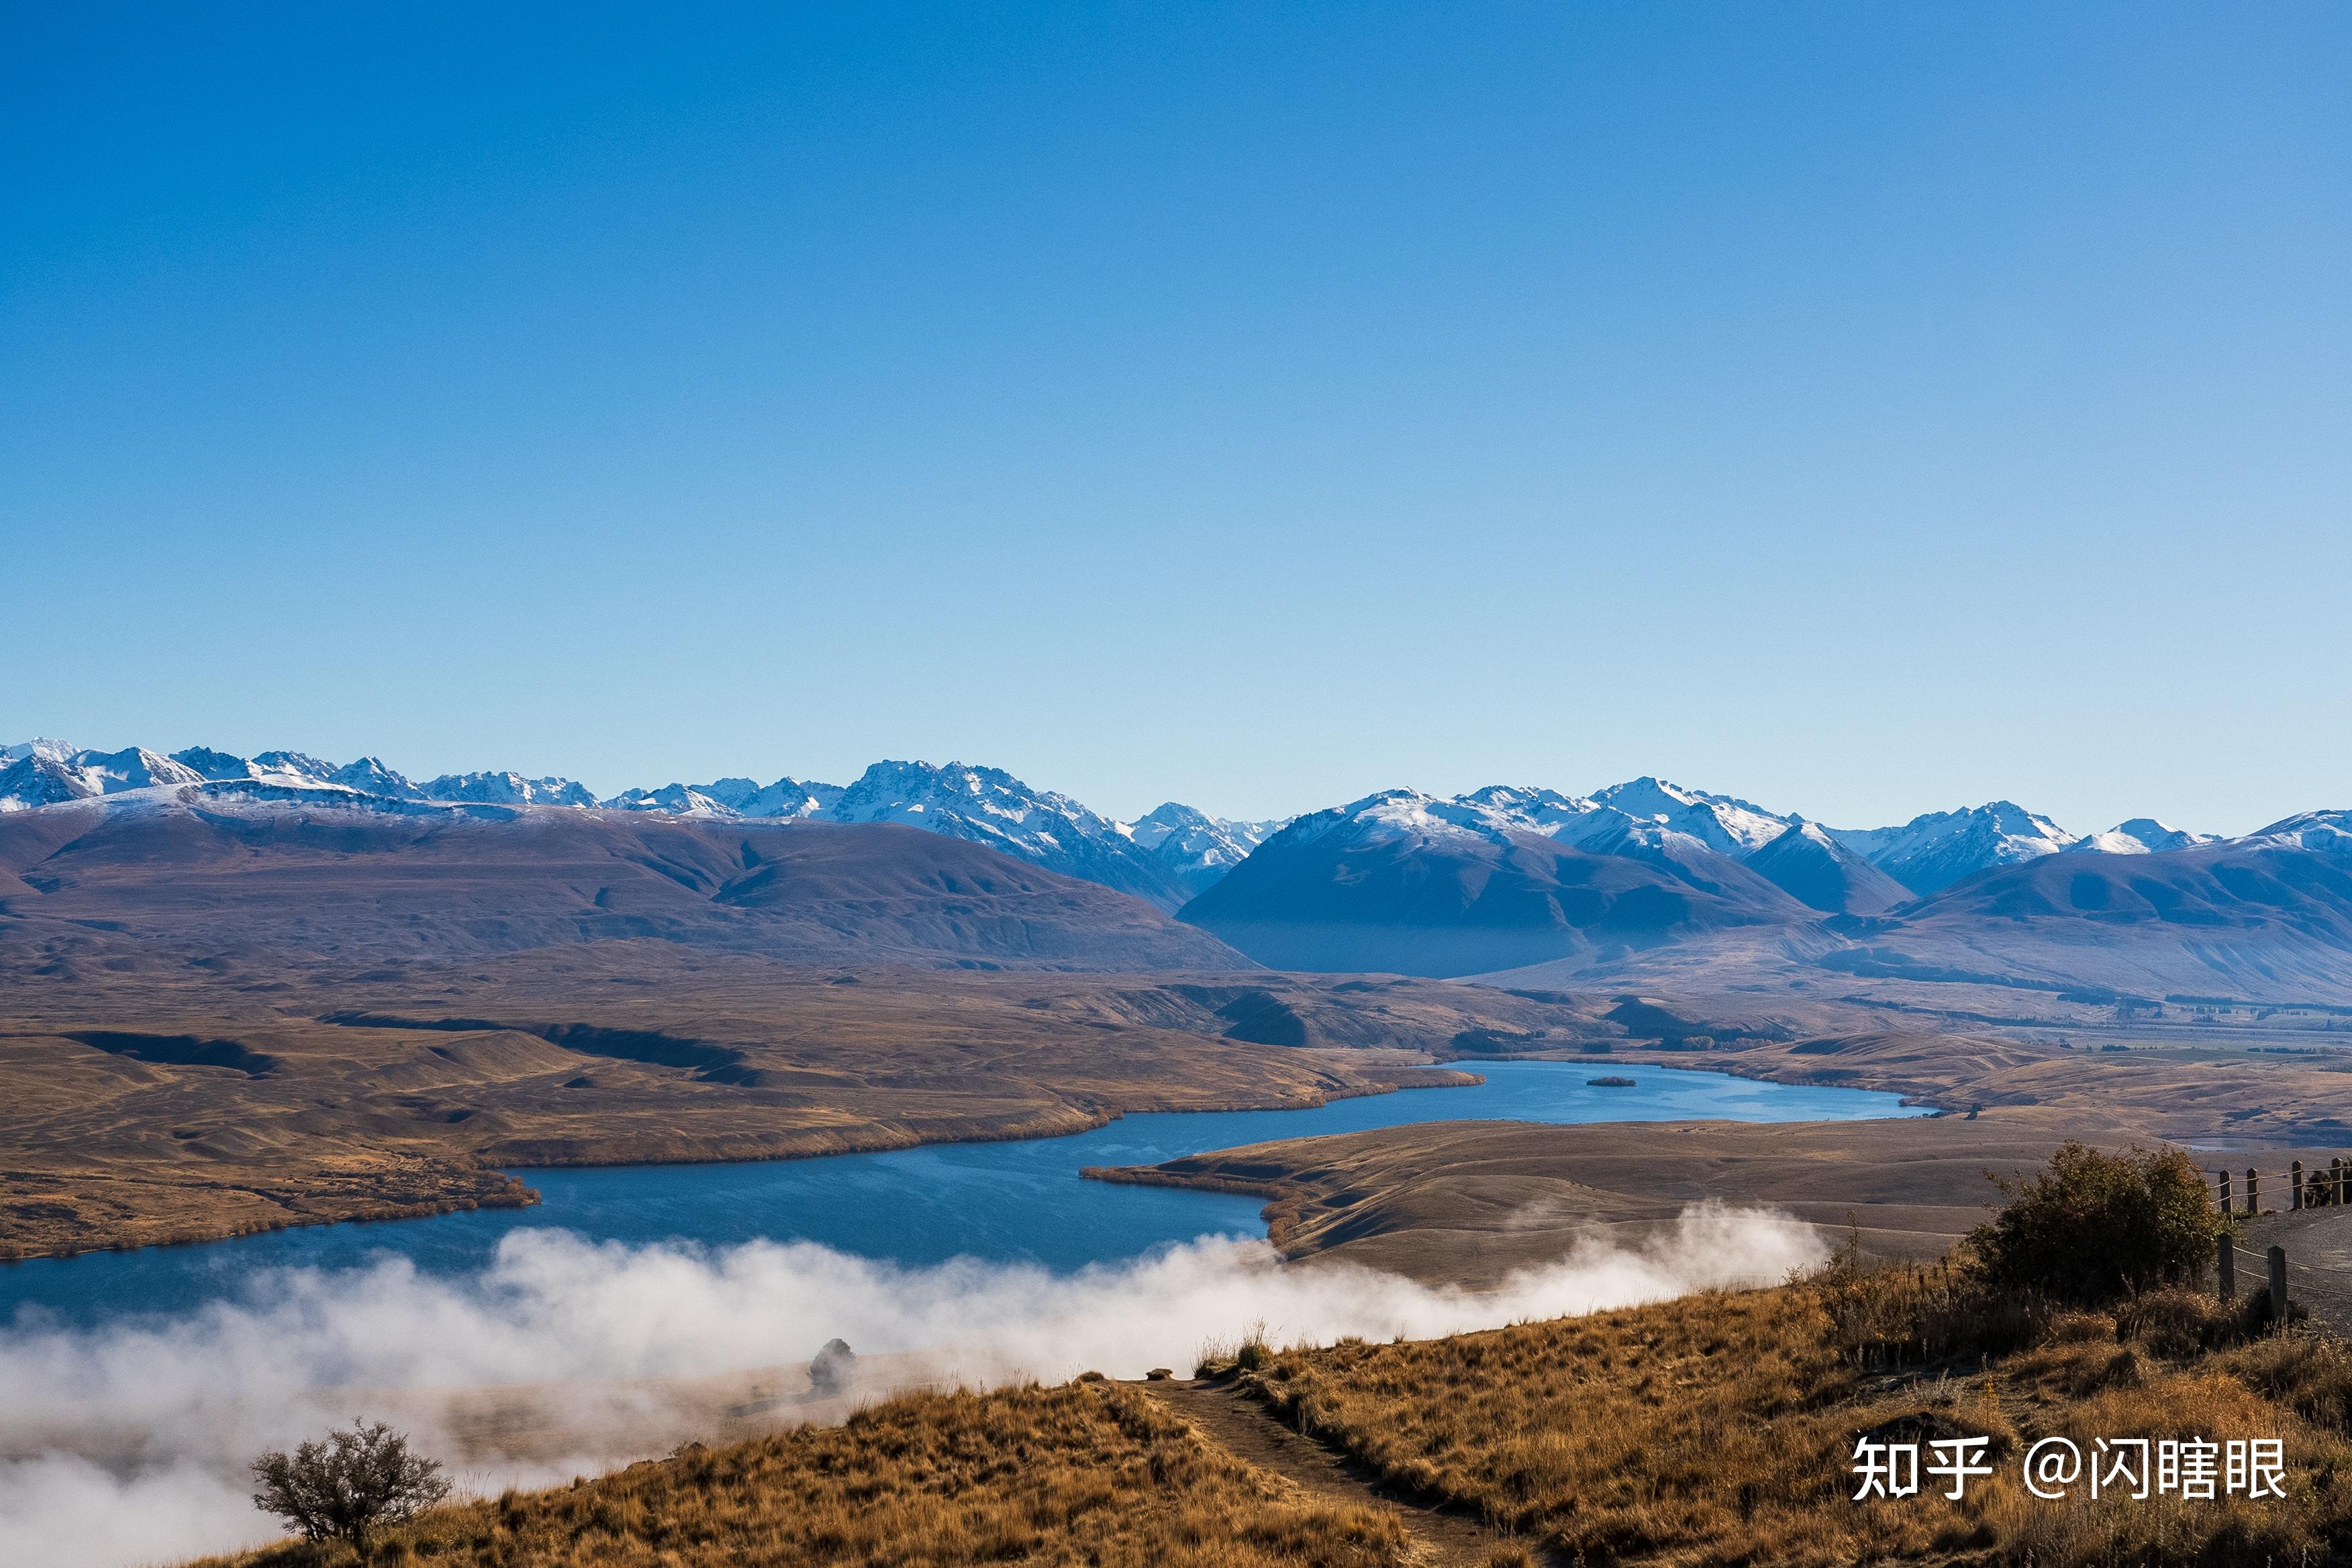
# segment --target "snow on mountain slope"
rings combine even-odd
[[[2066,846],[2063,852],[2140,855],[2175,851],[2218,841],[2218,836],[2176,829],[2156,819],[2144,817],[2127,820],[2108,830],[2095,833]]]
[[[249,776],[281,783],[322,783],[331,780],[335,765],[306,753],[288,751],[270,751],[257,754],[248,764]]]
[[[71,763],[39,752],[28,752],[0,771],[0,812],[25,811],[98,795],[100,790],[83,779]]]
[[[1592,799],[1531,786],[1490,785],[1454,798],[1459,803],[1476,806],[1532,826],[1536,829],[1556,837],[1570,837],[1610,810]]]
[[[378,758],[367,755],[334,771],[328,775],[326,782],[362,794],[401,799],[421,799],[421,792],[404,776],[386,765]]]
[[[799,818],[821,816],[840,800],[845,791],[840,785],[784,776],[748,793],[743,799],[730,802],[744,816],[758,818]],[[718,785],[705,786],[705,793],[716,795]],[[730,784],[740,781],[720,781]]]
[[[549,805],[592,807],[598,804],[592,793],[577,783],[558,777],[530,779],[511,771],[443,775],[427,782],[419,790],[425,798],[439,801],[504,805]]]
[[[2352,810],[2318,810],[2295,815],[2230,843],[2242,845],[2283,844],[2306,849],[2339,862],[2352,862]]]
[[[1910,900],[1909,890],[1814,823],[1794,824],[1767,846],[1746,858],[1744,864],[1807,906],[1827,914],[1877,914]]]
[[[134,746],[112,753],[65,750],[53,742],[26,742],[17,759],[0,773],[0,810],[14,811],[136,790],[202,782],[199,773],[167,757]]]
[[[735,820],[743,815],[732,805],[699,789],[676,783],[656,789],[632,789],[601,803],[605,809],[661,812],[677,816]]]
[[[1744,800],[1689,788],[1648,775],[1595,792],[1591,801],[1640,820],[1654,822],[1697,839],[1717,852],[1737,858],[1754,852],[1781,836],[1798,819],[1772,813]]]
[[[1450,800],[1399,788],[1299,818],[1265,841],[1245,861],[1185,907],[1181,918],[1210,930],[1253,957],[1276,967],[1325,970],[1363,969],[1439,975],[1481,973],[1545,962],[1597,960],[1726,926],[1804,921],[1811,913],[1767,880],[1691,837],[1606,807],[1595,814],[1601,826],[1586,826],[1602,848],[1586,849],[1538,826],[1525,791],[1493,790]]]
[[[1172,910],[1184,902],[1190,893],[1168,866],[1131,840],[1121,827],[1059,793],[1036,790],[1002,770],[967,765],[888,761],[874,763],[821,816],[824,820],[845,823],[897,822],[967,839],[1056,871],[1099,882]]]
[[[2005,800],[1978,807],[1923,815],[1900,826],[1873,829],[1827,829],[1832,836],[1915,893],[1932,893],[1976,873],[1996,867],[2017,864],[2065,849],[2076,837],[2048,819]]]
[[[633,789],[601,803],[609,809],[661,811],[698,816],[785,819],[816,816],[838,800],[844,793],[841,786],[785,777],[765,786],[748,777],[727,777],[698,785],[674,784],[656,789]]]
[[[203,779],[215,781],[255,776],[252,765],[247,759],[204,747],[192,747],[171,753],[172,760],[193,770]]]
[[[1167,802],[1128,826],[1128,836],[1136,846],[1158,858],[1191,892],[1200,892],[1241,862],[1265,838],[1285,825],[1280,821],[1250,822],[1213,817],[1181,803]]]

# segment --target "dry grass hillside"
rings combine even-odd
[[[696,1449],[571,1487],[442,1509],[388,1533],[373,1555],[378,1563],[489,1568],[919,1568],[1012,1562],[1110,1568],[1403,1568],[1413,1561],[1404,1531],[1377,1511],[1316,1500],[1288,1481],[1241,1462],[1133,1386],[1086,1381],[1065,1386],[905,1396],[860,1414],[840,1427],[811,1427],[715,1450]],[[203,1568],[328,1568],[354,1562],[344,1546],[317,1552],[291,1544],[196,1565]]]
[[[2178,1568],[2327,1563],[2352,1543],[2352,1348],[2298,1327],[2282,1334],[2186,1289],[2157,1289],[2094,1312],[1991,1297],[1945,1267],[1844,1265],[1811,1280],[1434,1340],[1273,1350],[1250,1341],[1189,1385],[1099,1383],[898,1397],[847,1421],[678,1455],[562,1488],[446,1507],[383,1537],[374,1562],[467,1568],[753,1568],[789,1564],[912,1568],[1009,1562],[1119,1568],[1370,1568],[1441,1561],[1521,1568],[1541,1562],[1689,1568],[1888,1563]],[[2019,1474],[2023,1452],[2043,1436],[2072,1438],[2089,1455],[2098,1438],[2281,1439],[2284,1499],[2091,1496],[2081,1480],[2057,1502],[2029,1496]],[[1992,1470],[1952,1502],[1931,1475],[1916,1497],[1854,1503],[1853,1446],[1864,1434],[1895,1442],[1982,1435]],[[289,1543],[191,1568],[355,1568],[349,1549]],[[1453,1511],[1477,1542],[1465,1555],[1399,1499]],[[1345,1462],[1316,1471],[1281,1447],[1318,1442]]]
[[[2352,1539],[2352,1351],[2329,1337],[2244,1337],[2241,1319],[2182,1290],[2144,1297],[2107,1312],[2039,1315],[1988,1325],[1980,1305],[1956,1304],[1941,1270],[1906,1270],[1678,1301],[1431,1342],[1284,1351],[1242,1378],[1279,1419],[1325,1437],[1387,1482],[1449,1502],[1584,1563],[1836,1565],[1867,1562],[2189,1565],[2321,1563]],[[2066,1501],[2038,1501],[2022,1489],[2019,1463],[2027,1445],[2050,1435],[2075,1439],[2087,1455],[2095,1437],[2282,1438],[2285,1444],[2286,1500],[2090,1499],[2080,1484]],[[1919,1497],[1853,1503],[1853,1447],[1864,1432],[1900,1441],[1960,1434],[1990,1436],[1995,1472],[1953,1503],[1932,1479]]]

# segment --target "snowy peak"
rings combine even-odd
[[[838,802],[845,793],[843,786],[784,776],[765,786],[757,786],[733,799],[734,786],[751,784],[750,780],[727,779],[702,787],[702,793],[713,798],[724,800],[745,817],[791,819],[820,816]]]
[[[2066,852],[2138,855],[2171,852],[2218,841],[2218,836],[2196,833],[2174,828],[2156,819],[2144,817],[2127,820],[2110,829],[2090,835],[2065,847]]]
[[[1189,890],[1197,892],[1213,884],[1284,825],[1278,821],[1255,822],[1216,818],[1181,803],[1167,802],[1126,827],[1126,836],[1139,848],[1155,856]]]
[[[602,803],[605,809],[658,812],[692,817],[734,819],[744,816],[735,806],[702,789],[673,783],[656,789],[632,789]]]
[[[2066,849],[2076,838],[2047,818],[2003,800],[1958,811],[1925,814],[1898,827],[1855,830],[1829,829],[1832,836],[1915,893],[1929,893],[1993,867],[2015,864]]]
[[[1754,852],[1778,838],[1797,818],[1769,812],[1748,802],[1645,776],[1595,792],[1592,801],[1641,821],[1652,822],[1698,839],[1719,853],[1738,857]]]
[[[372,755],[360,759],[331,773],[326,781],[361,794],[400,799],[422,799],[421,793],[408,779]]]
[[[1473,805],[1521,821],[1545,834],[1570,837],[1611,809],[1594,800],[1533,786],[1490,785],[1454,798],[1457,803]]]
[[[419,793],[426,799],[446,802],[513,805],[545,805],[592,807],[598,804],[591,792],[576,783],[558,777],[528,779],[517,773],[508,771],[442,775],[422,785]]]
[[[2352,862],[2352,810],[2322,810],[2302,813],[2266,826],[2240,842],[2272,843],[2305,849],[2341,862]]]
[[[1795,824],[1746,859],[1747,866],[1807,906],[1825,913],[1866,915],[1881,912],[1910,899],[1907,889],[1817,825],[1808,822]]]
[[[1095,880],[1173,910],[1186,900],[1192,891],[1167,863],[1133,841],[1126,828],[1088,810],[1070,796],[1034,788],[1002,770],[964,764],[887,761],[875,763],[818,816],[831,822],[902,824],[976,842],[1055,871]]]
[[[246,759],[204,747],[193,747],[171,753],[172,760],[195,772],[202,779],[214,782],[256,776],[251,763]]]
[[[1003,770],[965,764],[886,761],[872,764],[824,814],[838,822],[905,822],[920,826],[926,814],[944,813],[962,818],[990,832],[1015,840],[1074,833],[1091,837],[1117,837],[1113,825],[1065,795],[1034,789]]]
[[[8,748],[16,759],[0,772],[0,811],[16,811],[146,788],[200,783],[203,775],[171,758],[134,746],[110,754],[88,751],[63,751],[56,742],[36,742]]]
[[[46,754],[28,751],[0,771],[0,812],[29,810],[99,795],[100,789],[87,781],[72,764]]]
[[[633,789],[600,803],[607,809],[663,812],[699,817],[760,819],[791,819],[819,816],[844,794],[840,786],[783,777],[764,787],[749,777],[730,776],[696,786],[676,783],[655,789]]]

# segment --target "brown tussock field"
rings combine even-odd
[[[1392,1486],[1458,1507],[1585,1563],[1832,1564],[1874,1562],[2173,1565],[2324,1563],[2352,1536],[2352,1354],[2339,1340],[2304,1333],[2246,1339],[2241,1318],[2186,1291],[2145,1296],[2109,1313],[2015,1313],[1965,1295],[1937,1269],[1892,1269],[1759,1291],[1725,1293],[1434,1341],[1285,1351],[1243,1378],[1280,1419],[1321,1436]],[[2043,1436],[2071,1436],[2089,1454],[2093,1437],[2283,1437],[2289,1494],[2286,1501],[2090,1500],[2083,1485],[2067,1502],[2035,1500],[2021,1485],[2018,1459]],[[1863,1432],[1891,1432],[1897,1441],[1979,1433],[1992,1437],[1995,1475],[1973,1480],[1960,1503],[1937,1495],[1853,1504],[1853,1445]],[[1997,1353],[1964,1345],[2004,1339]]]
[[[1137,1568],[1402,1568],[1415,1557],[1401,1526],[1370,1510],[1315,1501],[1292,1483],[1239,1461],[1133,1386],[1086,1380],[1060,1386],[908,1395],[863,1412],[840,1427],[809,1427],[717,1449],[694,1449],[571,1487],[446,1508],[384,1534],[374,1562],[509,1568],[764,1568],[818,1564],[885,1568],[1008,1562]],[[330,1568],[357,1562],[346,1546],[318,1552],[289,1543],[231,1558],[207,1558],[192,1568]]]
[[[793,1563],[908,1568],[1005,1562],[1191,1568],[1361,1568],[1421,1562],[1423,1550],[1370,1488],[1451,1510],[1496,1531],[1491,1563],[1638,1563],[1685,1568],[1872,1563],[2204,1568],[2336,1562],[2352,1540],[2352,1346],[2302,1328],[2266,1333],[2251,1315],[2181,1289],[2148,1293],[2098,1313],[1994,1299],[1943,1268],[1860,1268],[1847,1261],[1815,1279],[1428,1341],[1270,1350],[1251,1341],[1208,1373],[1284,1427],[1311,1435],[1359,1466],[1365,1506],[1333,1500],[1243,1460],[1140,1387],[1101,1382],[902,1396],[829,1428],[810,1427],[645,1464],[573,1486],[445,1508],[384,1535],[373,1562],[467,1568],[674,1568]],[[2095,1437],[2283,1438],[2285,1500],[2089,1499],[2042,1501],[2024,1491],[2017,1462],[2032,1442],[2070,1436],[2089,1455]],[[1994,1472],[1949,1502],[1932,1476],[1918,1497],[1853,1503],[1853,1445],[1865,1432],[1895,1441],[1984,1434]],[[347,1568],[349,1550],[284,1544],[191,1568]]]

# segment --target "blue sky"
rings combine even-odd
[[[2137,5],[2103,7],[1865,5],[1000,7],[14,6],[0,27],[0,738],[377,753],[411,773],[507,766],[618,787],[732,773],[842,779],[880,755],[991,762],[1122,815],[1174,796],[1230,815],[1290,813],[1398,784],[1449,791],[1500,781],[1578,789],[1654,772],[1853,826],[2007,795],[2083,831],[2136,814],[2235,831],[2313,805],[2351,805],[2352,256],[2352,10]]]

